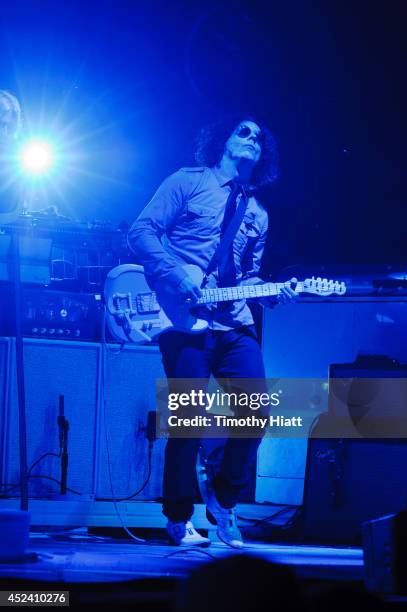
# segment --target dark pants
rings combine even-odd
[[[256,335],[254,326],[245,326],[229,331],[216,331],[210,330],[195,335],[172,331],[164,334],[160,337],[160,345],[165,373],[168,378],[195,378],[208,379],[212,373],[216,379],[253,378],[264,380],[265,374],[263,359]],[[193,502],[196,480],[196,462],[200,442],[199,438],[170,438],[166,444],[163,490],[164,503],[163,512],[172,521],[188,521],[193,513]],[[255,457],[263,431],[258,431],[255,437],[240,438],[232,437],[227,440],[219,473],[215,479],[214,486],[217,498],[224,508],[235,507],[240,493],[247,483],[249,466]],[[256,391],[267,392],[266,385],[260,390],[256,381]]]

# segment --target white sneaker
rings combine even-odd
[[[174,522],[169,520],[166,527],[168,535],[172,543],[179,546],[193,546],[206,547],[210,545],[210,540],[200,535],[195,529],[191,521],[186,522]]]
[[[240,530],[237,525],[236,514],[236,508],[226,509],[220,505],[212,488],[208,486],[207,491],[207,519],[213,524],[217,524],[217,534],[220,540],[233,548],[239,549],[243,548],[244,544]]]

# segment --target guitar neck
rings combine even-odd
[[[278,295],[283,287],[288,285],[285,283],[261,283],[263,284],[251,285],[247,285],[231,287],[206,289],[202,290],[202,296],[198,299],[198,304],[216,303],[220,302],[231,301],[242,299],[253,299]],[[303,292],[303,283],[298,282],[294,290],[297,294]]]

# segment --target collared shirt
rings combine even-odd
[[[167,284],[175,288],[187,274],[182,266],[186,264],[196,264],[205,273],[219,243],[221,226],[230,189],[230,179],[223,177],[217,168],[197,167],[193,168],[182,168],[164,180],[151,200],[130,228],[128,239],[130,247],[144,268],[148,282],[154,288]],[[254,284],[261,281],[257,276],[265,243],[268,224],[268,214],[254,196],[249,195],[245,215],[233,241],[233,254],[236,273],[236,284]],[[252,315],[245,300],[235,300],[225,309],[219,309],[215,306],[200,308],[199,316],[208,320],[209,324],[213,329],[226,330],[253,323]],[[207,287],[217,287],[217,271],[208,277]]]

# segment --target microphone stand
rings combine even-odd
[[[17,232],[13,232],[11,246],[12,266],[11,266],[14,291],[15,336],[17,392],[18,396],[19,432],[20,466],[20,509],[23,511],[28,511],[28,480],[27,457],[26,416],[25,389],[24,366],[24,351],[22,329],[22,298],[20,268],[20,260],[19,237]]]
[[[68,456],[68,441],[69,423],[64,414],[64,395],[59,395],[59,414],[58,418],[59,436],[59,440],[61,456],[61,482],[60,491],[61,495],[66,495],[67,491]]]

